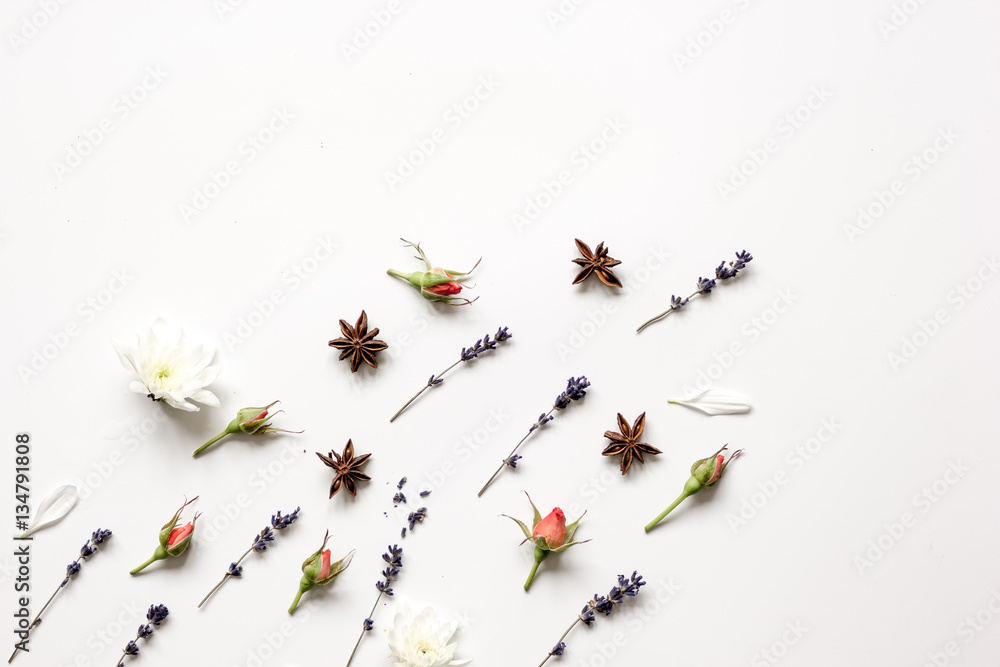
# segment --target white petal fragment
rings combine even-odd
[[[711,388],[684,399],[668,399],[668,402],[686,406],[699,410],[711,416],[720,415],[745,413],[751,411],[751,405],[747,397],[727,389]]]
[[[59,487],[49,494],[36,508],[35,517],[30,526],[20,537],[26,537],[62,518],[75,506],[78,498],[78,491],[76,485],[65,485]]]

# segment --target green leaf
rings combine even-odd
[[[567,525],[566,529],[565,540],[568,541],[572,541],[579,524],[580,520],[586,515],[586,510],[577,520]]]
[[[517,519],[508,515],[503,514],[499,515],[506,517],[517,523],[521,529],[523,533],[527,539],[531,539],[532,535],[528,528],[524,523]]]
[[[569,542],[555,549],[551,549],[552,553],[559,553],[569,548],[569,547],[585,543],[591,541],[590,539],[582,541],[577,541]]]
[[[525,490],[525,493],[532,507],[533,511],[533,518],[532,529],[534,529],[541,520],[541,516],[537,508],[531,499],[529,494]]]
[[[325,585],[331,582],[341,573],[348,568],[352,561],[355,553],[353,549],[352,551],[339,561],[331,564],[330,575],[326,578],[317,582],[320,585]]]

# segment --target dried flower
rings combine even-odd
[[[434,267],[418,244],[401,239],[407,247],[412,247],[418,253],[416,257],[424,263],[426,271],[406,273],[391,269],[387,270],[388,274],[407,281],[420,291],[421,296],[431,301],[445,303],[449,305],[467,305],[473,303],[464,297],[460,298],[455,296],[468,287],[464,283],[464,279],[473,272],[478,265],[479,261],[467,272],[461,272]]]
[[[418,612],[408,601],[404,600],[397,605],[397,610],[388,637],[388,642],[392,657],[397,660],[396,667],[443,667],[467,665],[471,660],[454,660],[457,649],[457,643],[451,641],[458,627],[456,622],[443,620],[432,607],[425,607]]]
[[[604,437],[613,440],[612,444],[607,446],[602,453],[605,456],[621,455],[620,468],[623,476],[627,473],[633,461],[637,458],[640,463],[644,463],[643,454],[657,455],[662,451],[646,443],[638,442],[644,430],[645,422],[645,411],[635,421],[631,428],[620,412],[617,416],[620,432],[605,431]]]
[[[335,580],[337,576],[349,567],[355,553],[353,550],[340,560],[336,562],[331,562],[331,550],[325,548],[329,538],[328,530],[320,547],[303,562],[302,569],[303,575],[300,581],[299,589],[288,611],[289,615],[294,613],[303,594],[317,585],[325,586]]]
[[[182,526],[178,526],[179,518],[182,511],[186,506],[196,501],[198,496],[186,502],[177,510],[173,516],[162,528],[159,535],[159,544],[150,558],[142,564],[131,570],[130,574],[134,575],[156,561],[169,557],[177,557],[186,551],[190,544],[196,522],[201,513],[195,513],[192,521]]]
[[[542,667],[551,656],[562,656],[566,648],[564,640],[569,633],[578,623],[582,622],[589,627],[594,623],[597,611],[609,616],[613,611],[615,606],[624,602],[626,598],[638,595],[640,587],[647,584],[635,570],[629,579],[624,575],[619,575],[617,585],[612,587],[607,597],[595,594],[593,599],[587,602],[582,611],[560,638],[558,642],[538,666]]]
[[[342,456],[332,450],[327,457],[317,452],[317,456],[329,467],[333,468],[336,474],[330,489],[330,499],[344,486],[353,497],[357,495],[357,483],[372,479],[360,470],[368,461],[372,454],[365,454],[355,457],[353,442],[349,439]]]
[[[194,451],[192,456],[196,457],[206,449],[223,438],[230,434],[243,433],[253,435],[263,435],[276,432],[291,433],[300,433],[304,431],[293,431],[272,427],[268,420],[284,411],[280,410],[273,413],[269,413],[270,408],[280,401],[275,401],[263,407],[247,407],[238,411],[237,415],[222,432],[211,439]]]
[[[58,594],[80,571],[82,563],[98,551],[98,546],[102,544],[112,536],[112,531],[99,528],[92,533],[90,540],[81,547],[79,557],[67,566],[65,577],[28,626],[22,630],[15,630],[15,633],[20,641],[15,644],[15,648],[8,661],[9,664],[20,650],[28,651],[28,643],[30,634],[36,626],[40,624],[42,615]]]
[[[694,408],[712,416],[718,415],[739,414],[751,411],[751,405],[748,398],[731,390],[711,388],[684,399],[668,399],[668,402]]]
[[[620,261],[608,256],[608,250],[602,241],[593,252],[588,245],[579,239],[575,239],[576,246],[584,257],[571,260],[583,268],[577,275],[572,284],[577,284],[582,282],[593,273],[606,285],[619,288],[623,287],[622,283],[610,268],[621,264]]]
[[[205,388],[216,379],[220,371],[218,366],[209,366],[216,352],[213,346],[188,343],[185,339],[185,332],[179,327],[168,323],[162,318],[157,318],[147,330],[139,335],[137,347],[128,346],[116,340],[112,341],[123,367],[140,378],[129,385],[130,390],[143,394],[155,401],[164,401],[172,407],[187,411],[199,411],[198,407],[187,399],[218,408],[220,404],[218,398],[210,391]]]
[[[353,328],[343,318],[339,321],[342,337],[328,341],[329,346],[342,350],[339,359],[340,360],[350,357],[351,371],[356,374],[362,362],[376,369],[378,365],[376,354],[388,348],[388,344],[375,338],[379,333],[379,328],[374,328],[369,332],[367,314],[363,309]]]
[[[274,540],[274,530],[282,531],[292,524],[297,518],[301,508],[297,507],[291,514],[284,515],[278,510],[271,518],[271,524],[263,529],[255,537],[251,545],[237,561],[232,563],[223,577],[209,592],[198,605],[200,609],[210,597],[231,577],[241,577],[243,568],[240,564],[251,552],[259,553],[266,550],[269,542]]]
[[[513,336],[508,331],[508,327],[500,327],[491,341],[489,334],[480,339],[472,346],[468,348],[463,347],[458,360],[439,374],[430,376],[425,386],[412,397],[389,419],[391,423],[427,389],[442,384],[444,375],[460,363],[469,361],[476,358],[483,352],[496,349],[498,343],[509,340]]]
[[[371,611],[363,622],[362,632],[357,641],[347,663],[347,667],[349,667],[366,632],[370,631],[374,625],[373,617],[378,604],[383,595],[394,596],[392,585],[403,566],[402,561],[403,549],[397,545],[387,546],[387,551],[382,554],[382,559],[387,564],[381,573],[383,578],[376,582],[375,587],[379,592]]]
[[[521,456],[514,456],[517,450],[534,431],[554,419],[553,412],[567,408],[573,402],[586,397],[586,390],[590,385],[589,381],[584,375],[577,378],[571,376],[567,382],[567,389],[556,398],[551,409],[546,413],[542,413],[536,422],[532,424],[527,433],[515,446],[482,488],[476,496],[481,496],[503,469],[505,467],[516,469],[518,460],[522,458]]]
[[[724,281],[735,277],[753,258],[747,250],[736,252],[736,260],[729,262],[728,267],[723,260],[715,270],[715,279],[699,277],[696,284],[697,288],[695,292],[683,299],[672,294],[670,308],[640,325],[637,329],[637,333],[641,332],[644,328],[686,305],[692,297],[701,294],[709,294],[716,285],[718,280]]]
[[[118,662],[118,667],[124,667],[124,659],[126,655],[133,656],[139,654],[138,640],[147,638],[152,635],[157,627],[167,618],[169,611],[165,605],[152,605],[147,612],[146,616],[148,623],[139,625],[135,640],[130,640],[125,647],[122,655]]]
[[[721,453],[728,448],[724,446],[711,456],[697,461],[691,466],[691,476],[685,485],[681,494],[672,504],[645,527],[647,533],[660,522],[687,497],[696,493],[706,487],[713,486],[721,477],[724,471],[731,461],[741,454],[743,450],[738,450],[732,453],[728,459]]]
[[[561,508],[554,508],[544,520],[528,495],[529,502],[533,510],[533,520],[531,532],[522,521],[508,515],[500,515],[511,519],[521,528],[526,538],[522,543],[530,541],[534,544],[534,564],[524,585],[524,590],[528,591],[540,564],[554,553],[560,553],[573,546],[584,543],[591,540],[577,541],[572,540],[582,517],[567,525],[565,516]]]

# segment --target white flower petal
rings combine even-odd
[[[124,369],[133,372],[138,373],[138,367],[135,358],[136,350],[112,338],[112,344]]]
[[[78,497],[78,491],[76,485],[65,485],[57,488],[40,503],[35,510],[35,515],[30,526],[20,537],[24,538],[65,516],[76,504]]]
[[[129,385],[129,389],[134,392],[146,395],[150,393],[149,389],[141,382],[137,381],[132,381]]]
[[[210,391],[206,389],[200,389],[190,395],[190,399],[211,407],[220,407],[220,400]]]
[[[432,607],[425,607],[415,614],[413,608],[407,600],[399,600],[392,627],[387,635],[391,656],[398,660],[397,667],[447,667],[468,664],[471,660],[453,660],[458,644],[448,642],[457,629],[456,623],[442,619]]]
[[[751,405],[748,398],[730,390],[714,388],[710,388],[685,399],[668,399],[668,403],[673,403],[697,409],[709,415],[739,414],[749,412]]]

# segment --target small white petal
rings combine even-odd
[[[668,403],[673,403],[697,409],[709,415],[742,414],[750,411],[751,405],[748,398],[735,392],[724,389],[711,388],[684,399],[668,399]]]
[[[210,391],[206,389],[200,389],[189,396],[190,399],[211,407],[219,407],[221,404],[218,398]]]
[[[35,511],[35,516],[29,528],[20,537],[26,537],[65,516],[76,504],[78,497],[78,491],[76,485],[65,485],[57,488],[44,499],[37,507]]]

